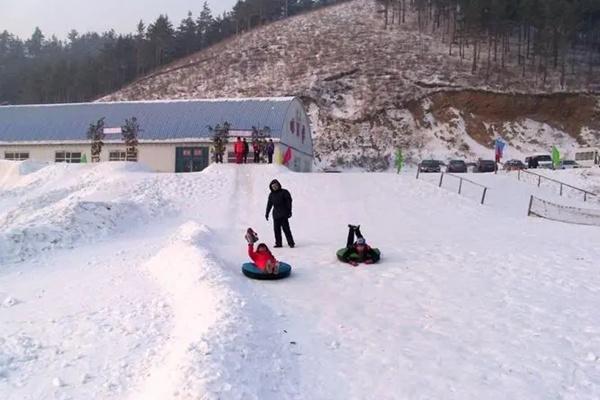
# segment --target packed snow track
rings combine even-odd
[[[132,164],[52,165],[0,162],[0,398],[12,400],[43,399],[305,399],[309,400],[366,399],[600,399],[600,270],[600,228],[565,224],[535,219],[500,205],[502,198],[525,198],[523,185],[510,179],[480,178],[502,194],[485,206],[408,174],[297,174],[276,166],[214,165],[197,174],[154,174]],[[252,281],[241,275],[240,265],[247,260],[244,232],[250,225],[271,248],[273,244],[272,226],[264,218],[269,182],[276,177],[295,199],[291,225],[298,247],[273,249],[277,258],[294,266],[292,277],[278,282]],[[348,223],[359,224],[369,243],[382,249],[383,259],[378,265],[353,267],[339,263],[334,252],[345,244]]]

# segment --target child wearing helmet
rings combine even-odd
[[[376,263],[380,258],[379,252],[369,246],[363,236],[360,230],[360,226],[348,225],[349,229],[345,251],[337,254],[340,261],[356,266],[360,263],[371,264]],[[355,240],[355,235],[356,237],[356,243]]]

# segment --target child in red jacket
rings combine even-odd
[[[257,247],[255,252],[254,247],[254,243],[259,240],[257,234],[250,228],[249,228],[245,237],[248,242],[248,255],[257,267],[269,274],[277,274],[278,272],[279,263],[270,251],[265,243],[260,243]]]

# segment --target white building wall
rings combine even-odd
[[[138,161],[156,172],[174,172],[176,159],[176,147],[208,147],[208,143],[194,143],[186,142],[184,143],[142,143],[138,145]],[[29,153],[29,159],[42,162],[54,162],[56,153],[64,151],[69,152],[79,152],[86,156],[87,161],[91,163],[91,150],[89,144],[28,144],[26,145],[0,145],[0,159],[5,159],[5,152],[12,152]],[[124,144],[116,143],[106,143],[103,147],[100,157],[101,162],[109,162],[109,153],[112,151],[120,151],[125,152],[126,148]]]
[[[289,168],[298,172],[310,172],[314,161],[313,152],[312,132],[310,126],[310,121],[299,99],[295,99],[292,103],[286,117],[286,119],[282,128],[280,144],[278,146],[282,159],[289,146],[292,150],[292,158],[288,165]]]
[[[282,131],[281,138],[281,143],[287,145],[300,152],[304,153],[309,156],[313,156],[313,151],[312,134],[310,126],[310,121],[306,113],[302,104],[299,99],[295,99],[291,104],[286,117]]]

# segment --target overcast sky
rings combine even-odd
[[[119,33],[126,33],[133,32],[139,20],[143,19],[146,24],[156,19],[161,13],[169,16],[175,27],[179,25],[180,20],[184,18],[190,9],[196,17],[200,13],[204,0],[50,0],[0,0],[0,32],[6,30],[24,39],[30,37],[35,27],[39,25],[47,39],[54,34],[60,39],[66,38],[67,34],[71,29],[75,29],[81,33],[89,31],[103,32],[112,28]],[[214,15],[219,14],[226,10],[230,10],[236,0],[207,0]]]

